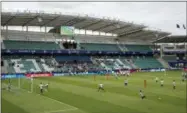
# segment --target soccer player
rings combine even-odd
[[[186,76],[187,74],[183,72],[182,75],[182,82],[184,82],[186,78]]]
[[[105,91],[104,90],[103,84],[99,84],[98,91],[99,92],[101,90]]]
[[[41,82],[39,86],[40,88],[40,94],[43,94],[43,86],[44,86]]]
[[[128,80],[127,78],[124,82],[124,85],[127,86],[128,84]]]
[[[158,81],[158,77],[155,78],[156,84]]]
[[[118,76],[113,70],[112,73],[115,77],[117,80],[118,78]]]
[[[45,84],[46,91],[48,91],[48,89],[49,83]]]
[[[146,98],[146,97],[143,93],[141,89],[139,92],[140,96],[142,99]]]
[[[161,87],[163,87],[164,81],[162,78],[160,82],[161,83]]]
[[[12,90],[11,89],[11,83],[9,78],[8,87],[8,91]]]
[[[182,77],[182,82],[186,81],[185,80],[185,77],[183,75]]]
[[[9,81],[8,86],[8,91],[12,90],[11,89],[11,83]]]
[[[173,82],[173,89],[176,89],[176,84],[174,79]]]

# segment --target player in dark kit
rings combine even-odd
[[[161,83],[161,87],[165,86],[164,85],[164,80],[162,78],[160,82]]]
[[[156,84],[158,81],[158,77],[155,78]]]
[[[9,78],[8,87],[8,91],[12,90],[11,89],[11,83]]]
[[[8,83],[8,91],[12,90],[11,89],[11,83]]]
[[[124,85],[127,86],[128,85],[128,81],[127,78],[124,82]]]

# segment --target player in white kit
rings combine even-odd
[[[104,90],[103,84],[99,84],[98,91],[99,92],[101,90],[105,91]]]
[[[158,77],[155,78],[156,84],[158,81]]]
[[[176,84],[174,79],[173,82],[173,89],[176,89]]]
[[[43,94],[43,84],[41,82],[39,86],[40,88],[40,94]]]
[[[48,91],[49,83],[45,84],[45,88],[47,92]]]

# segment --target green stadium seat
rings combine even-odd
[[[125,47],[129,50],[127,51],[132,51],[143,52],[147,52],[152,51],[152,50],[149,45],[125,45]]]
[[[39,50],[56,50],[60,49],[60,46],[57,44],[53,42],[44,42],[28,41],[17,41],[9,40],[5,40],[3,41],[6,49],[29,49],[34,50],[32,49]]]
[[[91,43],[81,43],[80,45],[82,49],[93,51],[120,51],[120,50],[116,44],[105,44]]]
[[[163,68],[163,66],[156,58],[152,57],[144,57],[146,58],[141,57],[139,58],[133,58],[134,64],[140,68],[142,69],[149,68]]]

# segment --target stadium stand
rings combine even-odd
[[[169,67],[162,62],[166,61],[168,63],[171,61],[176,61],[176,57],[172,56],[165,55],[165,51],[161,51],[154,47],[153,41],[158,42],[166,41],[170,33],[159,31],[145,30],[146,26],[133,24],[133,23],[109,21],[104,19],[101,21],[95,18],[83,18],[84,22],[78,23],[79,18],[72,16],[63,19],[64,15],[57,15],[58,19],[54,18],[54,19],[49,25],[45,23],[52,16],[49,14],[44,15],[42,14],[30,14],[26,19],[24,13],[21,15],[15,15],[15,18],[13,17],[14,22],[10,22],[4,23],[9,17],[9,13],[4,13],[3,11],[2,15],[4,19],[2,25],[11,25],[24,26],[24,24],[19,23],[19,18],[25,18],[25,19],[23,23],[27,23],[28,25],[33,26],[45,25],[49,27],[53,27],[53,31],[57,31],[56,27],[60,25],[60,19],[69,22],[70,18],[72,21],[66,25],[72,24],[74,28],[81,29],[85,28],[85,34],[74,34],[71,36],[61,35],[60,33],[52,32],[19,31],[6,29],[1,30],[2,34],[1,35],[3,40],[2,44],[2,48],[5,54],[2,56],[4,63],[3,71],[11,73],[41,72],[71,72],[95,70],[106,70],[133,69],[164,68]],[[35,54],[33,53],[29,55],[22,54],[18,56],[15,54],[13,55],[8,53],[13,49],[18,51],[25,50],[52,50],[56,51],[47,54],[51,56],[47,56],[46,54]],[[95,31],[99,30],[99,35],[88,35],[86,30]],[[43,15],[42,22],[44,23],[39,23],[32,17]],[[72,43],[71,47],[66,47],[62,40],[71,40],[70,43]],[[186,46],[181,45],[176,48],[184,51],[187,47]],[[172,42],[173,38],[175,41],[179,39],[175,37],[169,37],[169,42]],[[186,37],[180,36],[180,42],[186,41]],[[154,54],[163,54],[163,57],[155,57]],[[72,41],[72,40],[77,42],[75,48]],[[105,36],[100,34],[104,32]],[[174,46],[171,50],[175,49]],[[108,33],[111,35],[106,35]]]

